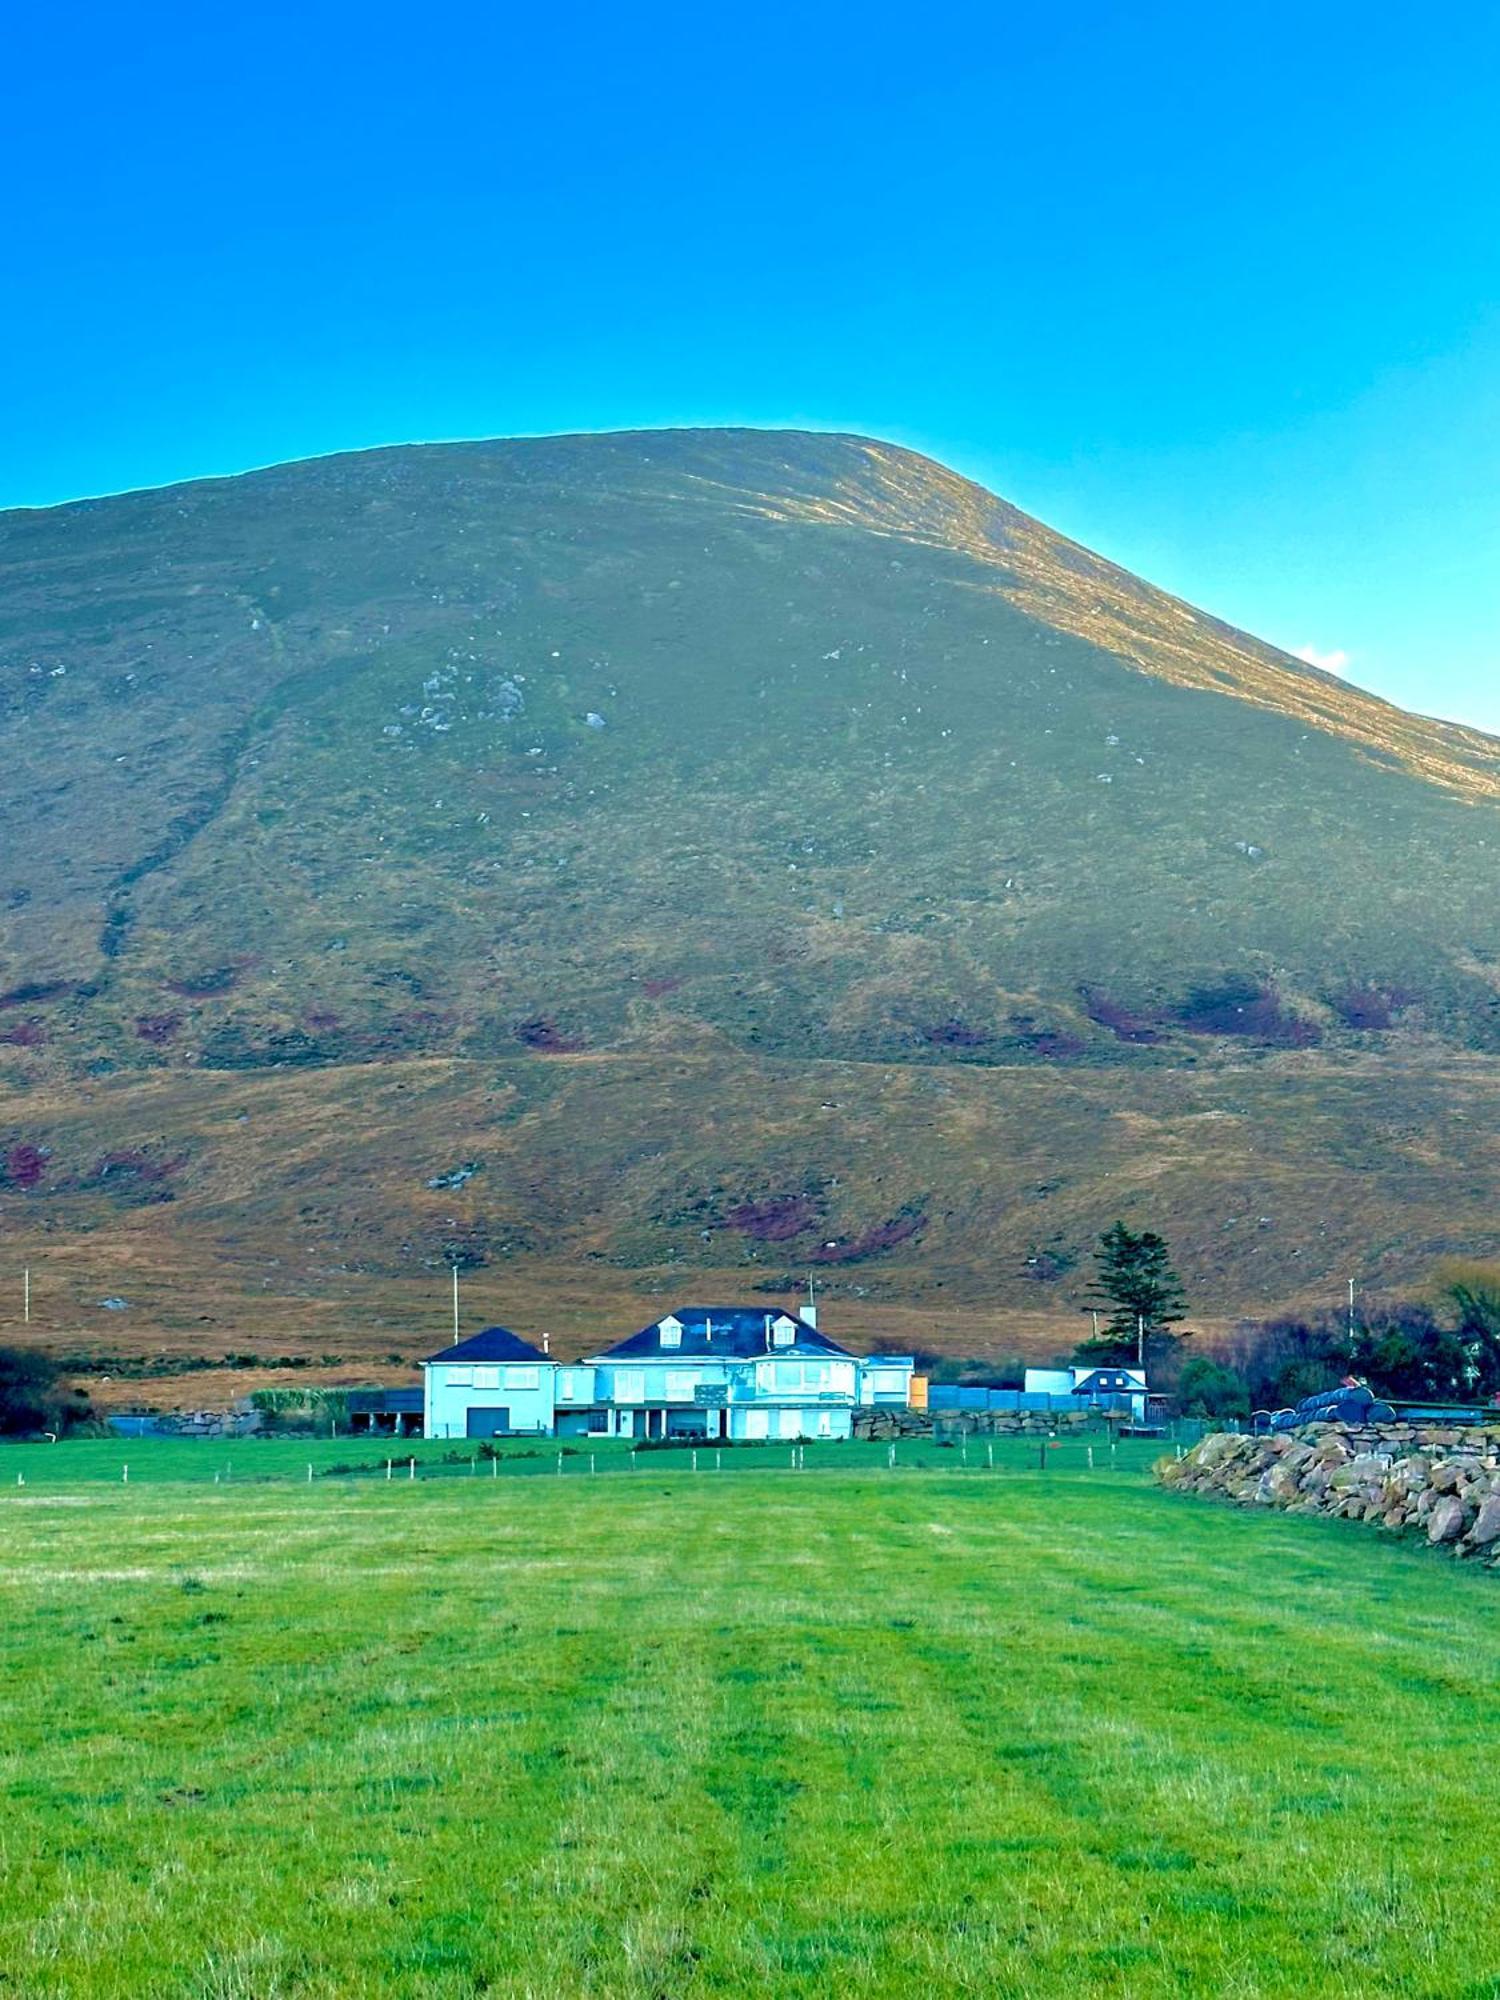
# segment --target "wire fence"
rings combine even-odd
[[[462,1441],[253,1438],[89,1440],[9,1445],[0,1452],[0,1495],[123,1487],[374,1484],[526,1479],[637,1478],[645,1475],[725,1478],[751,1473],[961,1474],[975,1476],[1081,1477],[1142,1476],[1159,1457],[1186,1449],[1181,1439],[1113,1437],[1104,1431],[1057,1436],[959,1434],[880,1441],[798,1441],[644,1447],[621,1441],[562,1443],[544,1438],[475,1444]]]

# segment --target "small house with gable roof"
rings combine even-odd
[[[1131,1415],[1136,1422],[1144,1422],[1148,1403],[1148,1383],[1143,1369],[1132,1366],[1111,1364],[1102,1366],[1075,1366],[1064,1369],[1026,1369],[1023,1384],[1028,1397],[1048,1397],[1053,1407],[1065,1407],[1065,1398],[1075,1407]]]
[[[550,1434],[554,1428],[556,1365],[547,1354],[505,1328],[497,1325],[439,1351],[424,1362],[424,1434],[428,1437],[484,1438],[517,1433]]]

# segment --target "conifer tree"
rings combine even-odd
[[[1133,1232],[1119,1220],[1100,1239],[1096,1252],[1096,1278],[1089,1295],[1110,1312],[1104,1332],[1079,1345],[1078,1358],[1095,1361],[1130,1363],[1188,1337],[1172,1330],[1185,1316],[1185,1295],[1164,1239],[1154,1231]]]

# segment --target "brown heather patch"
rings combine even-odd
[[[17,1006],[41,1004],[73,995],[77,990],[76,982],[64,980],[26,981],[0,993],[0,1010]]]
[[[28,1048],[44,1047],[50,1038],[48,1029],[44,1023],[34,1020],[28,1020],[13,1025],[0,1032],[0,1045]]]
[[[566,1054],[580,1052],[585,1045],[581,1039],[568,1035],[552,1017],[536,1016],[517,1022],[514,1031],[517,1041],[527,1048],[543,1054]]]

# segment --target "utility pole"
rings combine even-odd
[[[452,1302],[453,1344],[458,1345],[460,1337],[459,1274],[458,1263],[455,1261],[452,1267]]]
[[[1354,1346],[1355,1338],[1356,1312],[1356,1281],[1351,1277],[1348,1281],[1348,1334],[1351,1352]]]
[[[30,1276],[29,1267],[24,1267],[23,1272],[23,1323],[29,1325],[31,1318],[30,1308],[31,1296]]]
[[[1139,1369],[1144,1370],[1145,1352],[1145,1314],[1138,1314],[1137,1364]]]

